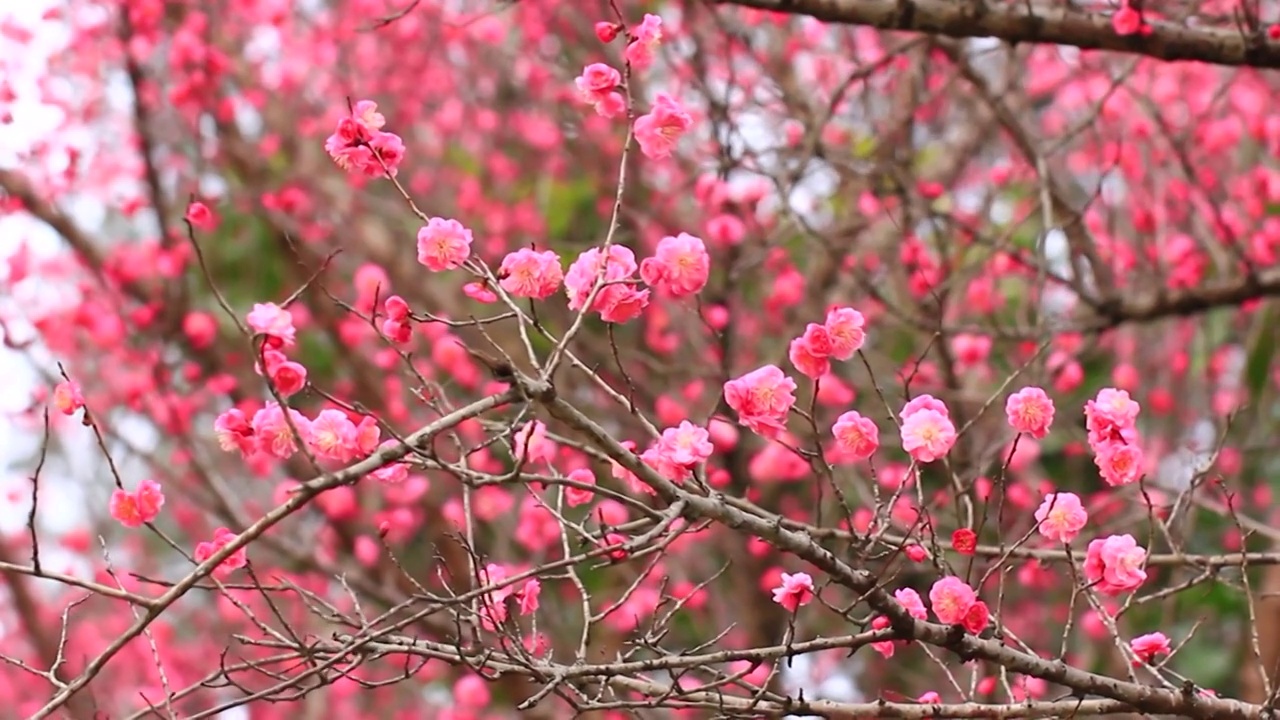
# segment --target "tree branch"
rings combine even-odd
[[[1006,41],[1056,44],[1142,55],[1167,61],[1192,60],[1218,65],[1280,68],[1280,44],[1244,35],[1239,29],[1223,27],[1189,27],[1150,20],[1151,33],[1122,36],[1113,31],[1110,16],[1056,5],[1051,7],[1029,3],[986,5],[982,2],[952,2],[948,0],[709,0],[717,4],[739,5],[768,11],[806,15],[828,22],[870,26],[882,29],[932,33],[956,38],[993,37]]]

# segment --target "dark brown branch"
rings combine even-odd
[[[1234,27],[1187,27],[1159,21],[1150,22],[1150,35],[1119,36],[1112,28],[1110,16],[1068,8],[1062,5],[1004,4],[942,0],[709,0],[717,4],[737,5],[775,12],[809,15],[822,21],[937,34],[955,38],[994,37],[1005,41],[1070,45],[1084,49],[1097,49],[1142,55],[1167,61],[1191,60],[1220,65],[1280,68],[1280,44],[1246,36]]]

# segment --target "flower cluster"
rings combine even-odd
[[[261,454],[280,459],[287,459],[297,452],[300,438],[309,452],[319,459],[342,463],[366,456],[378,449],[382,429],[372,416],[361,416],[357,424],[346,411],[333,408],[323,409],[312,420],[292,408],[285,409],[275,402],[270,402],[254,413],[251,419],[238,407],[223,411],[215,421],[215,433],[223,451],[238,451],[246,458]]]
[[[404,143],[398,135],[380,130],[385,124],[385,117],[378,112],[376,103],[368,100],[362,100],[355,103],[351,115],[341,119],[335,131],[325,141],[325,150],[341,169],[361,173],[369,177],[395,176],[406,152]]]
[[[1095,399],[1088,401],[1085,408],[1086,424],[1089,445],[1094,454],[1094,460],[1104,480],[1111,486],[1121,486],[1136,482],[1143,473],[1144,456],[1139,446],[1136,422],[1141,407],[1124,390],[1105,388],[1098,393]]]
[[[135,528],[155,520],[164,504],[165,500],[161,486],[152,479],[144,479],[132,494],[120,488],[114,489],[109,502],[109,512],[112,517],[126,527]]]
[[[636,288],[632,279],[639,268],[632,250],[620,245],[610,245],[604,250],[593,248],[582,253],[569,268],[563,279],[571,310],[580,310],[590,304],[588,310],[598,313],[605,322],[624,323],[637,317],[649,304],[650,290]]]

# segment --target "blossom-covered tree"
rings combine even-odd
[[[12,471],[0,533],[0,696],[15,717],[127,718],[890,717],[1270,717],[1280,686],[1279,578],[1270,447],[1280,379],[1274,360],[1280,271],[1280,122],[1271,112],[1280,47],[1269,4],[1212,2],[1153,8],[1136,1],[1084,5],[926,0],[449,1],[445,0],[68,0],[0,13],[0,134],[24,139],[0,164],[0,224],[10,236],[0,306],[4,345],[38,380],[11,379]]]

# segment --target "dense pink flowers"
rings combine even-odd
[[[1134,638],[1130,643],[1130,647],[1136,656],[1139,663],[1153,664],[1159,655],[1168,655],[1171,651],[1170,641],[1162,632],[1154,632]]]
[[[432,217],[417,233],[417,252],[418,262],[431,270],[436,272],[455,269],[468,259],[473,238],[471,231],[456,220],[436,217]]]
[[[292,315],[288,310],[273,303],[254,304],[253,310],[248,314],[246,319],[249,326],[254,332],[266,336],[266,345],[274,349],[291,346],[296,342],[296,332]]]
[[[1079,497],[1075,494],[1067,492],[1049,493],[1033,516],[1038,523],[1038,532],[1046,538],[1060,543],[1071,543],[1088,521],[1088,516]]]
[[[626,109],[625,99],[617,91],[623,80],[618,70],[604,63],[592,63],[584,68],[582,75],[575,79],[575,85],[583,101],[593,106],[596,112],[603,117],[612,118],[624,113]]]
[[[164,504],[165,500],[160,484],[150,479],[144,479],[135,491],[130,493],[118,488],[114,490],[109,502],[109,510],[112,517],[126,527],[135,528],[155,520]]]
[[[1006,402],[1006,413],[1009,425],[1017,432],[1029,435],[1034,438],[1041,439],[1047,435],[1054,418],[1055,406],[1044,390],[1038,387],[1026,387],[1011,395]]]
[[[687,233],[681,233],[677,236],[661,238],[653,257],[645,259],[640,266],[640,276],[647,284],[674,297],[683,297],[696,294],[707,284],[710,268],[710,257],[701,239]]]
[[[792,574],[782,573],[779,586],[772,590],[773,600],[787,610],[794,613],[798,608],[807,604],[813,599],[815,593],[813,580],[806,572]]]
[[[795,402],[796,383],[775,366],[767,365],[723,384],[726,403],[739,414],[739,422],[761,436],[770,439],[776,438],[785,428],[787,415]]]
[[[236,539],[237,535],[224,527],[220,527],[214,532],[213,540],[200,542],[196,547],[193,555],[196,562],[203,563]],[[247,566],[247,547],[240,547],[219,563],[213,571],[213,575],[217,577],[223,577],[238,569]]]
[[[1117,595],[1134,590],[1144,582],[1147,576],[1143,568],[1146,558],[1146,552],[1131,535],[1125,534],[1092,540],[1088,545],[1084,566],[1084,573],[1089,582],[1093,584],[1099,592],[1108,595]]]
[[[598,279],[602,279],[602,284],[589,309],[598,312],[605,322],[622,323],[634,319],[649,303],[649,291],[637,289],[629,282],[638,268],[634,254],[630,249],[620,245],[611,245],[605,254],[598,248],[589,249],[580,255],[570,267],[563,280],[571,310],[579,310],[585,306]]]
[[[902,423],[900,430],[903,448],[917,462],[932,462],[946,455],[956,442],[957,433],[945,404],[929,395],[922,395],[907,403],[901,414]]]
[[[355,102],[352,115],[341,119],[335,131],[326,140],[324,146],[326,151],[342,170],[361,172],[368,177],[377,177],[387,175],[394,177],[405,155],[405,145],[398,135],[380,130],[386,122],[384,116],[377,112],[375,103],[367,100]]]
[[[848,411],[839,416],[833,426],[832,432],[839,450],[847,456],[855,460],[867,460],[875,453],[879,446],[878,429],[874,422],[855,411]]]
[[[557,291],[564,278],[560,257],[553,251],[537,251],[527,248],[521,248],[505,256],[499,269],[499,285],[513,296],[537,299],[545,299]]]
[[[651,159],[664,159],[670,157],[679,139],[692,127],[693,121],[691,117],[679,102],[665,93],[658,93],[649,113],[636,118],[634,125],[635,138],[644,154]]]

